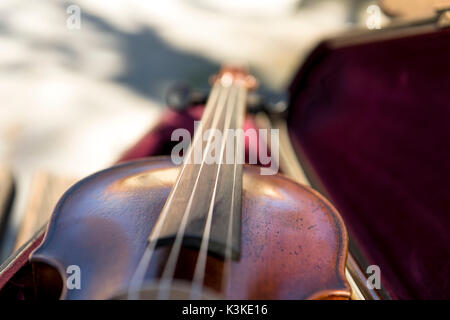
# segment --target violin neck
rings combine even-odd
[[[200,124],[196,126],[195,134],[190,147],[186,154],[176,182],[163,209],[160,217],[149,239],[162,244],[174,242],[179,234],[183,235],[182,244],[200,249],[207,242],[207,250],[225,258],[238,258],[240,254],[241,228],[242,167],[245,160],[243,124],[245,115],[246,99],[248,86],[242,79],[242,74],[222,73],[216,80],[206,106],[204,114]]]

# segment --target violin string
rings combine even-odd
[[[230,211],[227,235],[224,264],[221,286],[221,291],[224,293],[226,289],[225,286],[226,281],[225,280],[229,278],[231,272],[232,252],[232,246],[233,222],[234,213],[233,215],[235,197],[234,199],[235,192],[234,191],[236,184],[236,178],[238,165],[237,164],[237,159],[241,159],[243,151],[245,145],[243,141],[235,134],[234,149],[234,160],[233,183]],[[236,129],[243,129],[243,126],[245,111],[246,92],[244,88],[240,88],[239,93],[238,106],[236,112],[237,112]]]
[[[141,288],[154,251],[156,246],[157,240],[148,242],[145,250],[131,279],[127,298],[130,299],[135,300],[139,298],[139,292]],[[194,149],[194,146],[202,134],[198,134],[195,138],[185,157],[176,182],[160,215],[158,222],[155,226],[155,239],[158,239],[160,233],[165,220],[166,220],[169,207],[171,206],[174,195],[179,185],[190,158]],[[215,108],[215,106],[218,102],[220,92],[220,88],[219,84],[214,84],[210,97],[205,107],[204,120],[200,122],[200,132],[202,132],[203,123],[209,118]],[[214,118],[217,117],[215,113]]]
[[[201,244],[195,268],[190,295],[190,299],[200,299],[202,292],[203,283],[206,266],[211,227],[212,216],[213,214],[219,179],[223,161],[224,152],[226,144],[226,137],[227,133],[230,128],[233,111],[233,104],[235,104],[237,96],[236,87],[232,87],[229,101],[227,102],[225,123],[223,128],[221,146],[219,156],[219,161],[214,183],[214,186],[208,211],[207,217],[202,236]],[[231,99],[232,95],[234,99]]]
[[[170,291],[175,271],[181,248],[183,239],[194,197],[202,170],[211,144],[213,135],[211,130],[207,140],[201,163],[193,188],[192,192],[189,198],[188,203],[182,218],[181,224],[178,230],[166,264],[160,281],[158,293],[158,299],[169,299],[170,295]],[[229,87],[222,86],[223,89],[219,98],[218,106],[213,121],[211,128],[216,128],[219,119],[224,109],[228,96]]]

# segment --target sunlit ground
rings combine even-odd
[[[31,176],[37,170],[45,170],[66,176],[81,177],[111,164],[128,147],[154,124],[163,108],[165,90],[175,81],[184,81],[194,86],[207,86],[207,78],[226,61],[247,62],[267,91],[283,90],[307,52],[324,36],[341,32],[358,22],[358,11],[371,1],[290,1],[228,1],[201,1],[85,0],[71,1],[49,0],[1,0],[0,8],[0,162],[11,166],[17,179],[19,200],[16,204],[10,232],[10,243],[20,221]],[[65,26],[69,15],[66,10],[73,3],[81,8],[81,29],[70,30]]]

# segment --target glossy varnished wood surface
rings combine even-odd
[[[209,255],[206,270],[205,285],[219,292],[219,297],[235,299],[294,299],[317,298],[349,298],[350,292],[344,273],[348,239],[344,225],[339,215],[325,199],[309,188],[301,186],[282,176],[261,176],[257,167],[246,166],[244,170],[242,204],[242,243],[240,260],[231,262],[230,272],[226,273],[222,259]],[[64,279],[67,266],[78,265],[81,269],[81,290],[64,290],[61,297],[68,299],[109,299],[125,291],[146,245],[148,236],[164,204],[177,175],[177,168],[172,165],[169,158],[143,160],[124,164],[100,172],[83,180],[67,191],[56,207],[42,245],[31,256],[32,261],[44,262],[56,267]],[[195,267],[197,251],[186,247],[181,253],[176,272],[176,278],[189,280]],[[157,250],[146,277],[148,283],[161,274],[170,247],[164,247]]]

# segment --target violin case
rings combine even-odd
[[[422,23],[391,27],[383,30],[355,32],[321,42],[301,65],[288,90],[290,95],[286,120],[292,145],[313,186],[331,200],[345,220],[350,236],[350,250],[361,265],[376,265],[380,268],[385,298],[402,299],[450,299],[450,29],[433,19]],[[21,299],[34,299],[40,276],[33,275],[33,267],[28,262],[28,257],[42,240],[45,230],[41,231],[8,259],[0,268],[0,298]],[[182,111],[167,110],[158,125],[125,153],[120,161],[149,156],[170,154],[173,144],[170,140],[171,132],[177,128],[193,129],[193,120],[201,118],[202,106],[195,106]],[[250,118],[247,125],[253,125]]]

